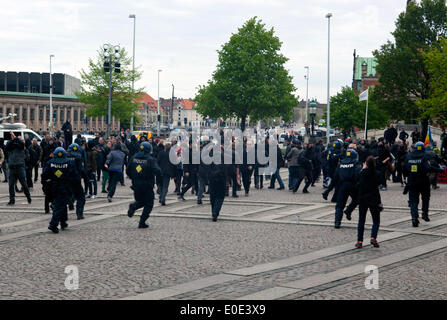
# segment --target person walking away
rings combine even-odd
[[[96,169],[98,152],[97,151],[94,144],[94,141],[89,141],[87,145],[87,167],[86,165],[88,180],[88,187],[86,191],[87,192],[88,190],[88,193],[87,198],[92,198],[92,199],[96,198],[97,194],[97,190]]]
[[[357,235],[357,242],[355,245],[356,248],[362,248],[363,243],[364,229],[368,208],[371,214],[373,223],[370,242],[375,248],[379,248],[379,243],[377,241],[377,237],[380,225],[380,213],[383,209],[381,202],[379,187],[383,182],[383,178],[380,172],[376,171],[376,162],[373,156],[369,156],[364,164],[361,173],[360,171],[359,186],[359,194],[358,198],[359,204],[359,215]]]
[[[224,202],[226,191],[226,166],[224,163],[224,155],[223,146],[221,146],[221,164],[216,164],[213,162],[210,166],[209,182],[211,207],[212,221],[216,222],[220,213],[222,206]]]
[[[408,154],[405,160],[404,168],[404,173],[408,176],[407,180],[408,180],[406,188],[408,190],[409,198],[409,204],[411,211],[412,223],[413,227],[418,227],[420,222],[418,221],[419,216],[418,212],[419,196],[422,198],[422,219],[426,221],[430,221],[428,213],[429,213],[430,187],[430,183],[428,175],[431,172],[442,172],[445,170],[431,166],[426,156],[425,151],[424,143],[419,142],[415,144],[413,151]],[[405,195],[406,190],[404,192]]]
[[[154,192],[155,176],[160,176],[162,173],[155,159],[151,156],[152,146],[147,142],[143,142],[140,147],[140,151],[131,158],[125,172],[130,178],[132,182],[131,188],[134,192],[135,202],[129,204],[128,215],[130,217],[134,216],[135,211],[143,207],[143,211],[139,223],[138,228],[147,228],[150,226],[146,222],[149,217],[153,207],[154,201]]]
[[[166,198],[169,188],[170,179],[175,178],[176,174],[176,167],[170,162],[169,156],[171,149],[171,144],[167,142],[163,150],[158,153],[157,163],[161,170],[161,179],[162,183],[161,190],[159,198],[159,202],[162,206],[166,206]]]
[[[73,138],[73,132],[72,128],[71,121],[70,119],[66,119],[68,120],[63,124],[62,128],[61,128],[64,133],[64,149],[65,149],[72,144]]]
[[[406,141],[409,137],[408,133],[406,132],[404,128],[401,128],[401,130],[399,134],[399,138],[405,146],[406,142]]]
[[[108,194],[107,198],[109,202],[112,202],[112,199],[115,193],[117,183],[121,180],[121,177],[123,173],[123,169],[125,158],[125,153],[121,151],[121,143],[115,143],[112,150],[107,157],[106,164],[105,162],[105,167],[108,169],[110,178]]]
[[[36,155],[37,156],[36,161],[31,161],[35,164],[33,164],[34,174],[34,182],[37,182],[39,173],[38,171],[41,160],[42,154],[42,148],[38,145],[37,140],[36,138],[33,138],[31,147]],[[31,152],[30,155],[31,157]]]
[[[82,186],[82,181],[86,176],[86,171],[83,167],[83,154],[79,149],[81,148],[76,143],[72,143],[69,147],[66,154],[66,158],[71,161],[76,174],[75,178],[72,179],[71,188],[72,192],[69,203],[69,210],[74,210],[74,201],[76,201],[76,211],[77,219],[80,220],[84,219],[83,215],[85,203],[85,191]]]
[[[48,192],[52,194],[52,217],[48,227],[53,233],[59,233],[58,225],[60,224],[62,231],[68,227],[67,221],[68,217],[67,212],[67,205],[71,196],[71,186],[77,174],[74,163],[66,157],[66,151],[60,147],[54,151],[54,157],[48,161],[43,169],[41,180],[47,183]]]
[[[22,186],[24,192],[26,197],[29,204],[32,202],[31,197],[28,186],[26,182],[25,163],[25,145],[23,141],[14,135],[14,134],[11,130],[11,140],[7,142],[6,149],[8,153],[9,185],[9,195],[10,199],[8,205],[15,205],[15,181],[18,180]]]

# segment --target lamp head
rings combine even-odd
[[[331,18],[333,16],[332,13],[328,13],[326,16],[326,18]]]
[[[135,20],[136,16],[135,14],[131,14],[130,13],[129,18],[134,18]]]

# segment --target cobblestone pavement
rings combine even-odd
[[[147,230],[137,229],[138,217],[128,219],[126,212],[133,197],[127,179],[126,186],[119,186],[112,203],[108,203],[105,194],[99,194],[96,199],[87,199],[84,220],[77,221],[73,210],[69,216],[69,229],[54,235],[46,229],[51,216],[43,214],[43,196],[40,183],[35,184],[32,204],[28,205],[22,193],[17,193],[15,206],[8,208],[7,184],[0,184],[0,299],[269,299],[447,299],[447,185],[431,193],[431,222],[422,222],[420,228],[411,228],[407,199],[399,184],[390,184],[388,191],[381,193],[385,209],[381,216],[380,249],[365,246],[362,250],[353,249],[356,238],[357,210],[353,215],[352,221],[343,220],[342,229],[333,229],[334,204],[321,198],[321,186],[313,187],[310,194],[296,193],[267,189],[269,181],[264,184],[264,189],[250,191],[250,197],[226,198],[218,223],[211,222],[209,201],[206,197],[203,205],[197,205],[195,197],[189,191],[184,202],[178,200],[171,185],[166,206],[161,207],[156,200]],[[379,290],[366,290],[364,267],[372,262],[379,265]],[[65,286],[65,266],[76,265],[79,270],[79,290],[70,291]],[[365,240],[370,232],[371,220],[368,215]],[[282,174],[287,184],[287,174],[285,170]]]

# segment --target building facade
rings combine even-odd
[[[369,88],[374,88],[379,82],[379,75],[376,70],[377,62],[374,57],[360,57],[356,54],[356,50],[354,50],[353,75],[352,87],[356,92],[358,94]]]
[[[41,133],[49,131],[50,116],[49,89],[49,74],[42,73],[10,72],[0,72],[0,117],[8,116],[10,113],[18,115],[2,122],[17,123],[23,123],[29,128],[37,132]],[[54,131],[60,130],[64,122],[70,118],[74,133],[86,132],[105,132],[107,128],[106,117],[95,118],[87,117],[85,113],[85,106],[78,101],[74,93],[80,90],[80,80],[68,75],[55,73],[53,76],[53,92],[52,96]],[[120,122],[112,118],[112,131],[118,132],[120,128]]]

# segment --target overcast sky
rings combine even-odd
[[[88,59],[96,56],[96,52],[103,43],[118,44],[125,47],[132,55],[133,20],[127,17],[136,13],[136,65],[140,66],[144,76],[136,85],[143,88],[157,100],[157,70],[162,69],[160,80],[160,96],[169,98],[171,94],[171,84],[175,84],[175,96],[193,99],[199,85],[206,84],[217,64],[217,51],[250,17],[257,16],[269,27],[274,27],[276,34],[283,43],[282,52],[289,60],[286,66],[291,74],[301,100],[306,95],[305,66],[310,66],[309,98],[315,97],[321,102],[326,102],[327,72],[327,12],[334,13],[331,22],[331,94],[335,94],[343,85],[352,85],[353,49],[361,56],[369,56],[388,39],[392,40],[391,32],[398,14],[405,10],[406,0],[200,0],[15,0],[0,0],[0,70],[10,71],[49,72],[49,55],[54,53],[53,72],[65,73],[78,77],[81,69],[87,67]]]

